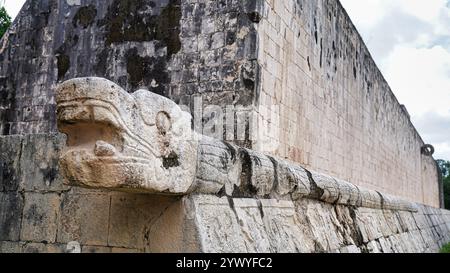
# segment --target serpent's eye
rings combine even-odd
[[[170,118],[169,114],[163,111],[162,111],[158,113],[156,117],[156,125],[160,133],[164,135],[171,130],[172,126],[171,118]]]

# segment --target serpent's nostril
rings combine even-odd
[[[114,146],[110,144],[103,141],[97,141],[96,143],[94,152],[96,156],[112,156],[116,154],[116,150]]]

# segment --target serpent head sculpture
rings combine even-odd
[[[185,194],[193,184],[197,160],[197,142],[191,128],[191,116],[170,100],[145,90],[140,90],[130,94],[114,83],[106,79],[89,77],[70,80],[59,85],[56,91],[58,127],[68,137],[66,149],[60,161],[65,176],[71,184],[92,188],[108,188],[142,192],[176,194]]]

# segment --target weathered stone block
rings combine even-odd
[[[21,174],[23,171],[20,164],[20,159],[22,151],[22,142],[23,138],[20,136],[14,136],[10,137],[0,137],[0,192],[11,191],[16,191],[19,186]]]
[[[139,253],[142,251],[138,249],[134,249],[120,248],[111,248],[111,253]]]
[[[7,193],[0,193],[0,240],[5,241],[19,241],[20,236],[20,232],[22,220],[22,212],[24,204],[23,196],[19,193],[15,192]]]
[[[250,199],[230,198],[221,198],[205,195],[192,196],[192,201],[194,204],[196,220],[200,235],[203,251],[208,252],[296,252],[310,252],[314,250],[314,244],[305,221],[302,221],[292,202],[287,201],[265,200],[258,201]]]
[[[171,204],[158,218],[151,222],[146,233],[145,252],[156,253],[181,253],[185,252],[192,253],[196,253],[201,251],[201,247],[198,230],[195,220],[195,211],[190,197],[183,197],[182,199]]]
[[[66,190],[69,188],[63,185],[63,179],[61,174],[59,171],[59,158],[66,141],[66,137],[63,135],[54,134],[56,135],[31,135],[24,137],[22,154],[21,159],[21,166],[27,166],[22,168],[21,183],[21,189],[28,191],[61,191]]]
[[[257,206],[262,210],[261,215],[262,216],[269,243],[269,252],[281,253],[294,252],[306,253],[313,252],[315,247],[314,239],[311,235],[310,230],[301,219],[298,208],[296,206],[292,201],[280,201],[272,199],[261,200],[261,204]],[[241,206],[243,211],[247,217],[258,217],[258,215],[254,216],[245,206]],[[244,217],[243,219],[244,223],[246,221]],[[257,252],[261,252],[259,249]],[[245,202],[245,200],[240,200]]]
[[[89,245],[106,246],[108,236],[110,207],[111,203],[109,194],[104,192],[87,190],[80,190],[76,192],[72,191],[62,195],[60,219],[58,223],[58,234],[57,239],[59,243],[67,243],[72,241],[76,241],[83,245]]]
[[[410,232],[418,229],[418,228],[413,216],[413,213],[409,212],[401,211],[397,211],[399,212],[396,212],[400,225],[404,233],[405,232]]]
[[[340,249],[340,253],[361,253],[361,251],[357,246],[353,245],[349,246],[347,246],[343,248]]]
[[[380,248],[383,253],[392,253],[393,251],[390,241],[387,239],[388,237],[384,238],[380,238],[378,241],[381,248]]]
[[[367,252],[372,253],[382,253],[382,248],[378,242],[379,241],[372,241],[368,243],[367,242],[366,248]]]
[[[368,243],[376,240],[383,237],[382,226],[384,224],[378,214],[378,210],[366,208],[358,208],[356,215],[356,221],[355,221],[357,225],[363,240],[363,243]]]
[[[390,230],[389,235],[389,236],[400,233],[402,232],[401,225],[395,212],[396,211],[387,210],[383,210],[383,214],[385,221],[386,230]]]
[[[339,232],[344,229],[342,228],[335,211],[331,209],[332,205],[321,202],[313,201],[301,201],[296,204],[298,214],[304,214],[306,218],[306,225],[310,227],[311,235],[310,239],[313,239],[315,243],[314,248],[309,251],[312,252],[327,252],[338,249],[346,245],[345,243],[346,239],[351,244],[355,243],[350,236],[346,236],[344,232]]]
[[[23,213],[21,234],[20,238],[22,241],[54,243],[56,241],[56,237],[58,220],[58,216],[60,208],[60,198],[58,194],[49,193],[45,194],[39,193],[25,193],[25,203]]]
[[[219,198],[211,196],[198,196],[193,199],[193,205],[200,235],[202,251],[207,252],[220,252],[218,253],[229,252],[231,248],[236,253],[246,252],[246,246],[245,239],[239,234],[241,234],[239,225],[240,221],[237,217],[232,208],[233,206],[232,199],[223,198]],[[225,232],[215,232],[218,230],[221,230]]]
[[[82,253],[100,253],[104,254],[107,253],[111,253],[112,251],[113,250],[109,247],[90,246],[89,246],[83,246],[82,249]]]
[[[0,242],[0,253],[20,253],[21,251],[20,243],[16,242],[12,242],[2,241],[4,242]]]
[[[111,199],[110,216],[108,240],[108,245],[114,247],[143,249],[147,240],[151,240],[151,238],[145,238],[152,225],[153,221],[155,221],[175,202],[177,202],[177,198],[161,197],[144,195],[126,194],[112,194]]]
[[[22,247],[21,252],[26,253],[65,253],[67,248],[63,245],[57,244],[53,244],[33,243],[26,243],[22,245]]]

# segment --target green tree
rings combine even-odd
[[[11,24],[11,18],[4,7],[0,7],[0,38],[3,37],[4,34],[10,26]]]
[[[444,192],[445,208],[450,210],[450,175],[444,178]]]
[[[437,162],[441,170],[442,174],[442,175],[444,178],[450,176],[450,161],[441,160],[437,160]]]
[[[444,193],[445,207],[446,209],[450,209],[450,161],[438,160],[437,161],[437,162],[441,170],[443,179],[444,189]]]

